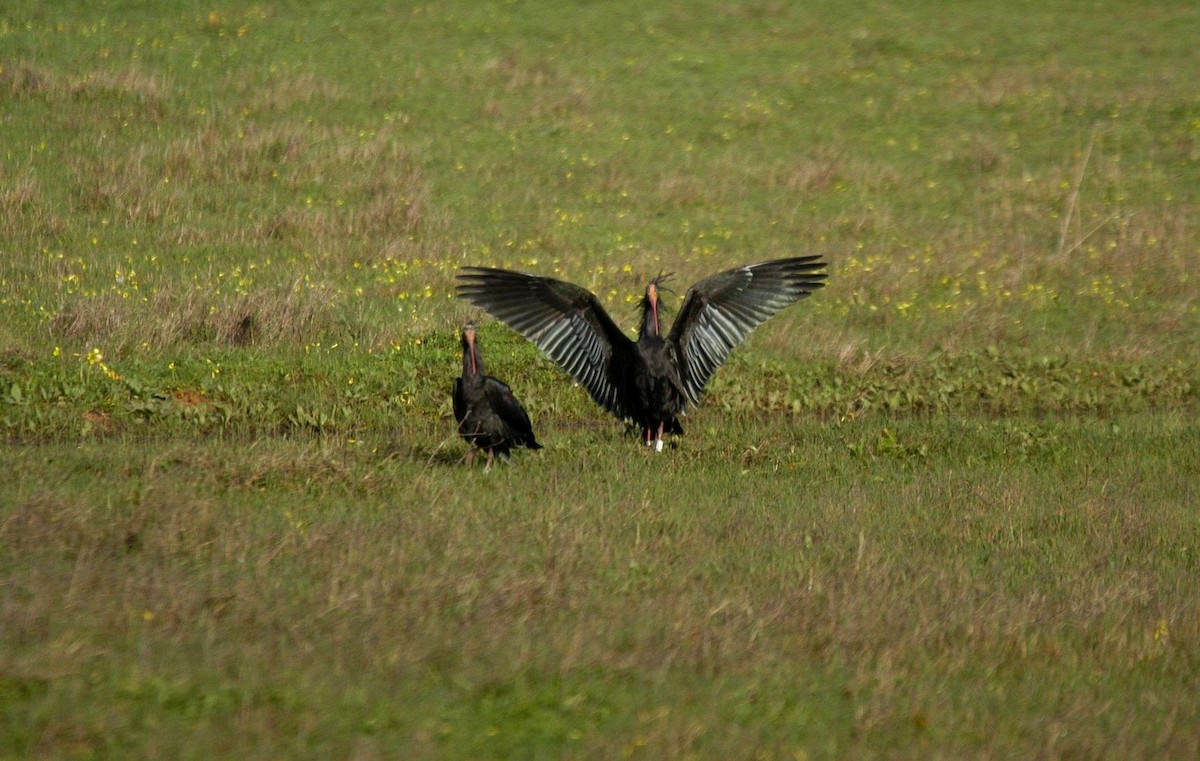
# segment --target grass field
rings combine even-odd
[[[1200,106],[1196,3],[1073,3],[495,2],[255,4],[10,2],[0,8],[0,639],[0,757],[1193,759],[1200,749]],[[589,287],[629,328],[646,278],[672,269],[682,285],[735,264],[811,252],[829,260],[828,287],[763,326],[718,374],[675,447],[650,453],[529,344],[490,320],[479,331],[487,366],[525,401],[545,451],[515,453],[510,466],[467,469],[449,410],[461,322],[481,316],[451,295],[458,266],[491,264],[558,276]]]

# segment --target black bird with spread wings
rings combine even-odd
[[[492,376],[484,374],[482,360],[477,344],[475,326],[469,322],[462,330],[463,366],[462,376],[455,381],[453,392],[453,409],[460,435],[472,446],[467,456],[468,465],[473,459],[476,447],[487,452],[485,469],[490,468],[495,454],[506,457],[513,446],[524,446],[533,449],[543,448],[535,439],[528,415],[507,384]]]
[[[746,265],[715,274],[690,287],[669,333],[664,336],[660,319],[660,289],[670,276],[659,276],[650,282],[641,303],[642,319],[637,342],[626,336],[607,314],[594,294],[579,286],[552,278],[487,267],[464,267],[458,275],[457,295],[486,311],[530,340],[587,390],[595,401],[619,419],[631,420],[641,427],[645,442],[661,450],[664,433],[682,434],[678,416],[698,402],[712,374],[756,327],[789,305],[824,286],[826,264],[817,256],[801,256]]]

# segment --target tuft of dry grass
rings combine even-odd
[[[26,98],[47,91],[51,85],[51,75],[47,71],[24,62],[0,61],[0,87],[4,88],[10,95],[20,98]]]
[[[11,171],[0,172],[0,223],[0,231],[14,242],[21,242],[36,248],[45,246],[62,235],[66,227],[62,219],[47,202],[36,172],[31,166],[24,166]],[[14,268],[19,263],[13,261]]]

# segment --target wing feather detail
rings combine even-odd
[[[822,271],[826,265],[819,256],[801,256],[752,264],[717,273],[697,283],[689,289],[670,335],[678,348],[684,386],[690,402],[697,405],[707,383],[716,369],[726,361],[734,348],[745,340],[754,329],[781,310],[824,286],[827,275]]]
[[[532,342],[587,391],[598,404],[622,420],[629,416],[614,380],[615,374],[614,356],[627,357],[633,349],[633,343],[612,321],[593,294],[583,288],[560,280],[495,268],[463,267],[458,275],[457,295],[487,312]]]

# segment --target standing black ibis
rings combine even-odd
[[[641,325],[637,342],[627,337],[607,314],[594,294],[579,286],[552,278],[487,267],[463,267],[458,276],[457,294],[502,321],[535,344],[590,393],[595,402],[618,418],[635,422],[641,428],[645,441],[661,451],[663,433],[682,434],[678,416],[699,402],[708,379],[753,329],[786,307],[825,285],[824,261],[814,255],[768,261],[727,270],[701,280],[689,289],[669,334],[663,335],[660,319],[660,291],[671,275],[660,275],[649,283],[641,303]]]
[[[485,470],[490,468],[495,454],[507,457],[512,446],[523,446],[533,449],[543,448],[535,439],[528,415],[507,384],[492,376],[485,374],[476,338],[475,326],[469,322],[462,330],[463,366],[462,376],[455,381],[453,393],[453,409],[460,435],[472,446],[467,457],[468,465],[473,459],[476,447],[487,452]]]

